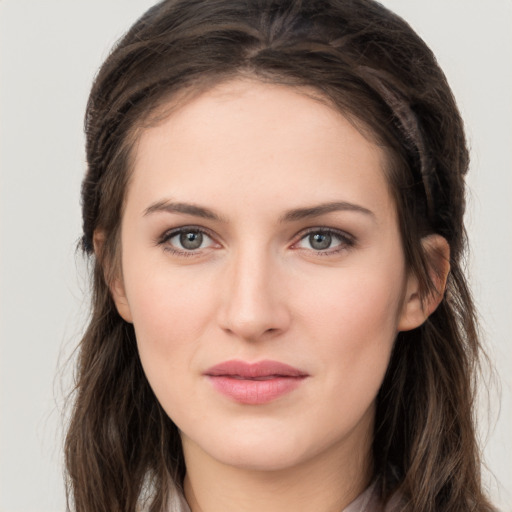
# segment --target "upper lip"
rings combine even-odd
[[[309,376],[306,372],[287,364],[271,360],[265,360],[253,363],[249,363],[241,360],[229,360],[213,366],[204,372],[204,375],[211,376],[223,376],[244,378],[279,377],[290,377],[299,378]]]

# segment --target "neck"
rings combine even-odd
[[[187,469],[184,485],[185,495],[192,512],[281,512],[293,510],[295,512],[340,512],[358,496],[369,485],[372,473],[371,456],[371,442],[366,443],[365,450],[361,450],[361,445],[348,450],[346,445],[336,448],[331,446],[328,452],[320,454],[291,468],[268,471],[247,469],[221,463],[205,454],[199,447],[189,440],[183,439]]]

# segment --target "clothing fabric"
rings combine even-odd
[[[341,512],[382,512],[382,507],[380,506],[377,494],[377,488],[374,482],[361,494],[345,508]],[[183,494],[177,489],[175,489],[170,498],[168,503],[167,512],[191,512]]]

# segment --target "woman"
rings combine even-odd
[[[474,373],[479,353],[473,307],[461,266],[464,244],[464,178],[468,161],[462,123],[448,85],[431,52],[405,22],[372,1],[174,1],[161,2],[142,17],[120,41],[99,72],[90,97],[86,119],[88,172],[83,185],[84,250],[94,258],[93,313],[81,346],[75,407],[66,443],[70,495],[77,511],[186,510],[423,511],[492,510],[480,487],[478,452],[472,418]]]

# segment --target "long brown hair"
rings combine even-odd
[[[372,0],[164,0],[145,13],[118,43],[97,74],[89,100],[85,122],[88,170],[82,188],[83,224],[82,248],[93,262],[92,313],[80,346],[73,411],[65,445],[69,507],[79,512],[133,512],[145,503],[152,512],[162,510],[168,496],[171,478],[179,489],[186,470],[178,430],[160,406],[147,381],[138,356],[133,326],[121,320],[107,285],[118,264],[120,220],[131,169],[131,151],[139,133],[159,108],[186,91],[200,91],[233,77],[247,76],[264,81],[312,88],[386,148],[392,163],[388,170],[389,183],[396,201],[404,250],[409,269],[419,277],[424,294],[433,293],[422,238],[429,233],[440,233],[450,244],[450,270],[446,292],[439,307],[420,328],[398,335],[385,379],[378,395],[373,451],[375,471],[383,503],[398,492],[405,512],[486,511],[491,509],[481,489],[479,456],[473,416],[476,373],[480,351],[473,304],[462,268],[465,251],[464,210],[464,178],[469,162],[462,121],[449,87],[431,51],[406,22]],[[93,236],[100,229],[106,239],[100,255],[94,251]]]

